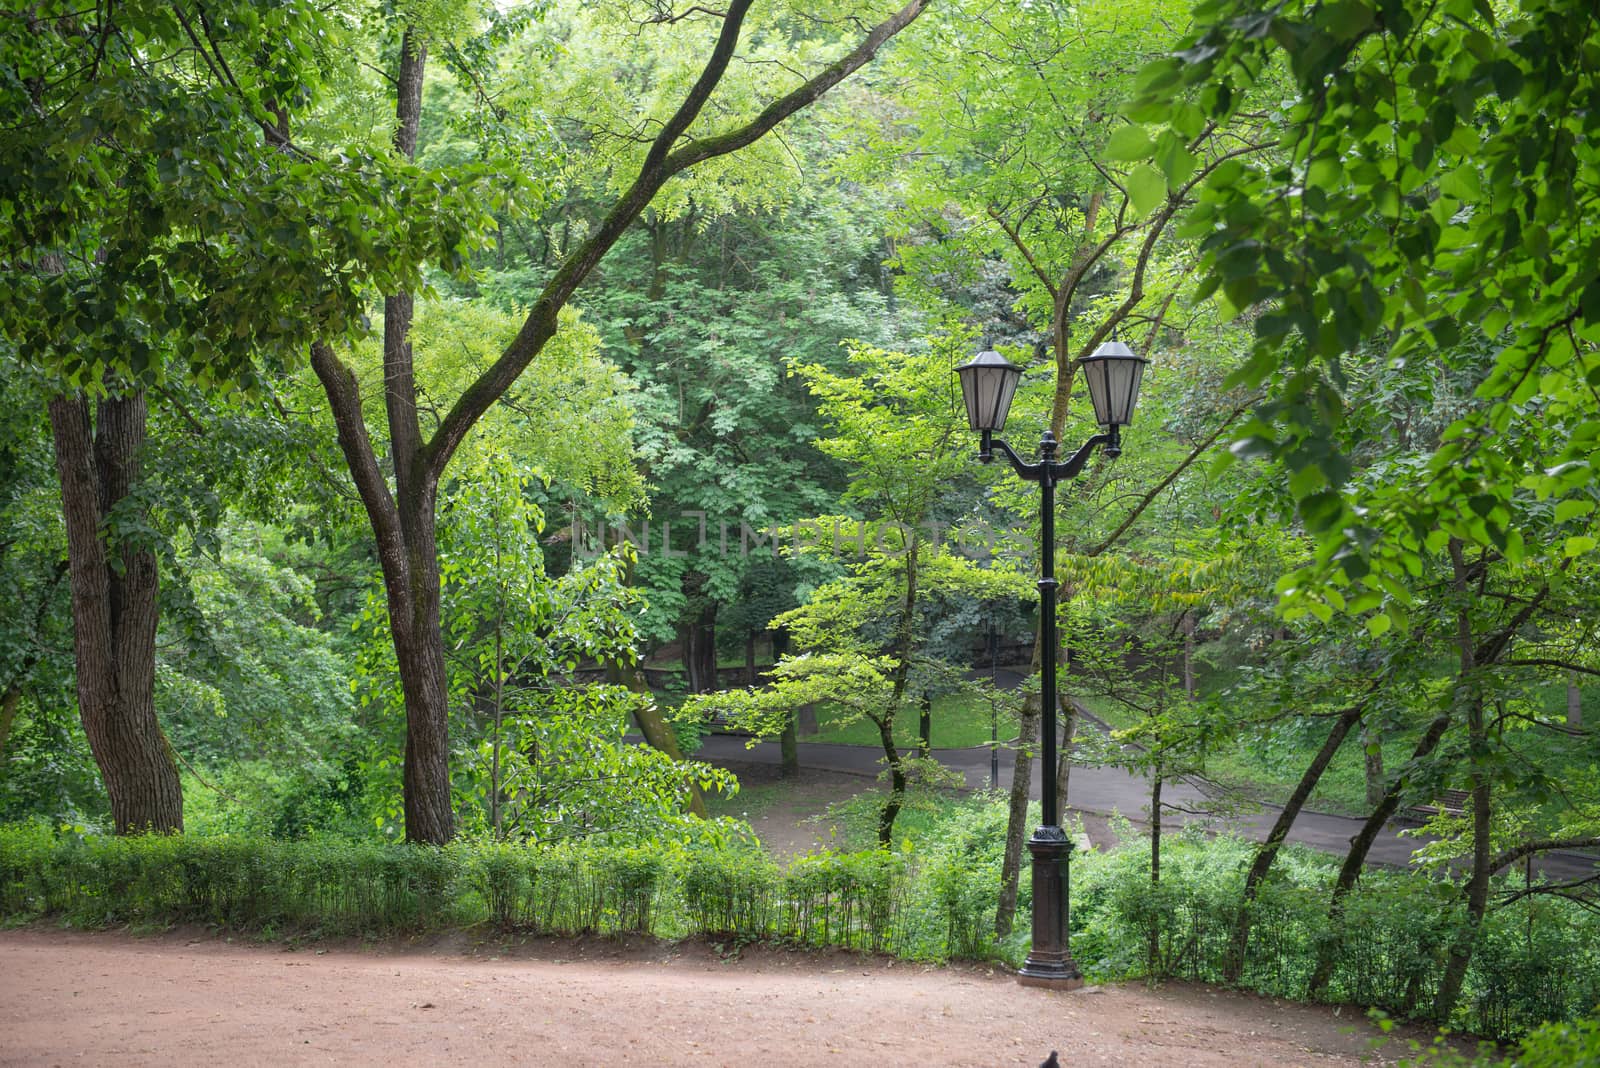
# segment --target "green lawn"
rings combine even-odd
[[[991,737],[991,705],[987,700],[968,696],[953,695],[933,698],[931,717],[931,741],[935,748],[962,748],[989,744]],[[838,708],[825,706],[818,709],[818,734],[801,736],[804,741],[880,746],[881,742],[876,724],[862,718],[847,722],[844,713]],[[902,706],[895,723],[895,737],[898,747],[915,747],[918,743],[919,705],[914,701]],[[998,715],[998,738],[1002,743],[1015,738],[1019,730],[1015,716],[1002,708]]]
[[[1316,723],[1296,734],[1284,730],[1258,739],[1245,738],[1223,751],[1209,754],[1204,770],[1205,777],[1221,785],[1237,789],[1258,800],[1277,803],[1286,800],[1325,739],[1327,727]],[[1345,815],[1365,815],[1365,767],[1362,749],[1353,736],[1347,742],[1322,776],[1309,801],[1309,809]],[[1135,725],[1140,717],[1118,701],[1101,697],[1079,698],[1085,706],[1116,729],[1128,729]],[[1403,762],[1409,754],[1414,739],[1401,737],[1384,741],[1385,767],[1394,767]]]
[[[1283,728],[1254,737],[1246,735],[1225,750],[1208,756],[1204,776],[1222,785],[1236,788],[1259,800],[1278,803],[1286,800],[1326,738],[1328,723],[1309,723],[1297,729]],[[1320,779],[1308,803],[1311,810],[1363,817],[1370,811],[1366,801],[1365,760],[1359,735],[1351,734]],[[1567,776],[1587,774],[1590,758],[1568,741],[1533,731],[1512,731],[1504,739],[1529,765],[1541,768],[1558,780]],[[1391,775],[1409,759],[1421,728],[1383,739],[1382,749],[1385,771]],[[1098,716],[1117,729],[1131,728],[1140,717],[1119,702],[1107,698],[1080,699]],[[1563,683],[1542,687],[1535,696],[1550,717],[1559,719],[1566,711],[1566,692]],[[1584,686],[1583,695],[1585,712],[1600,714],[1600,687]]]

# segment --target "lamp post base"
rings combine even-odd
[[[1070,840],[1060,826],[1038,827],[1027,844],[1032,857],[1032,948],[1019,974],[1019,982],[1024,985],[1063,990],[1074,989],[1083,986],[1083,979],[1071,955],[1067,928],[1068,888],[1065,866],[1071,850]]]

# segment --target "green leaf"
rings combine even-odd
[[[1561,523],[1577,517],[1590,514],[1594,509],[1594,501],[1586,499],[1567,499],[1560,502],[1555,509],[1555,522]]]
[[[1475,202],[1482,197],[1482,188],[1478,169],[1474,164],[1467,163],[1443,175],[1439,182],[1440,193],[1465,202]]]
[[[1103,153],[1104,158],[1111,161],[1137,161],[1147,159],[1154,153],[1155,143],[1142,126],[1126,125],[1115,130],[1107,140]]]
[[[1579,556],[1594,549],[1598,541],[1594,536],[1582,535],[1580,536],[1573,536],[1566,539],[1564,549],[1564,556],[1570,558]]]
[[[1167,193],[1166,179],[1160,172],[1148,164],[1141,164],[1132,171],[1126,181],[1130,202],[1136,214],[1141,217],[1147,215],[1165,200]]]
[[[1378,613],[1366,619],[1366,627],[1370,635],[1374,637],[1379,637],[1391,629],[1392,621],[1387,613]]]

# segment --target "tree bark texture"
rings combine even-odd
[[[106,786],[116,834],[173,833],[183,829],[181,784],[170,746],[157,721],[154,704],[155,644],[159,618],[157,561],[150,547],[105,536],[111,515],[130,518],[135,505],[129,498],[139,478],[139,452],[145,439],[146,401],[142,392],[100,400],[92,427],[88,400],[81,395],[55,397],[49,405],[68,546],[68,569],[80,714],[87,739]]]

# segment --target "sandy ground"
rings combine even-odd
[[[926,968],[849,955],[748,950],[735,961],[704,945],[554,941],[478,942],[465,935],[408,947],[251,945],[223,940],[202,932],[172,932],[146,937],[37,928],[0,932],[0,1064],[212,1065],[509,1063],[535,1065],[915,1065],[1034,1066],[1055,1048],[1064,1064],[1251,1066],[1372,1064],[1371,1029],[1333,1011],[1187,986],[1092,988],[1071,992],[1032,990],[986,968]]]

